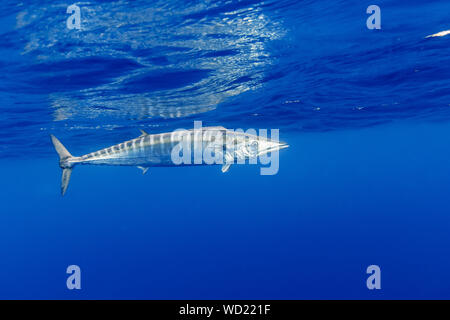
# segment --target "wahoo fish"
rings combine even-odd
[[[142,130],[140,137],[81,156],[72,156],[60,141],[54,135],[50,135],[55,149],[59,157],[59,165],[62,169],[61,194],[66,194],[73,168],[77,165],[103,165],[126,166],[136,166],[145,174],[150,167],[165,167],[195,165],[222,164],[222,172],[227,172],[233,163],[242,163],[249,159],[255,159],[260,156],[286,148],[287,144],[268,138],[238,131],[229,130],[223,127],[204,127],[199,129],[181,130],[166,133],[150,134]],[[209,155],[209,159],[204,159],[205,154]]]

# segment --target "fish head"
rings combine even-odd
[[[285,148],[289,147],[289,145],[276,139],[270,139],[265,137],[248,134],[243,134],[237,136],[235,141],[237,153],[247,158],[254,158],[265,155],[269,153],[278,151]]]

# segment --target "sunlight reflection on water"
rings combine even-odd
[[[37,62],[51,65],[62,60],[68,61],[67,67],[40,74],[52,81],[55,76],[69,77],[68,86],[56,86],[59,90],[49,90],[50,106],[54,109],[54,120],[59,121],[68,119],[110,117],[142,119],[155,117],[177,118],[210,111],[227,98],[258,87],[265,71],[265,67],[271,64],[271,57],[265,49],[265,42],[280,38],[283,33],[280,23],[271,21],[259,6],[237,8],[205,3],[182,7],[164,1],[148,4],[144,8],[137,3],[127,4],[124,0],[112,3],[93,4],[88,2],[81,4],[82,31],[62,29],[61,14],[50,14],[65,9],[59,5],[51,5],[45,8],[28,8],[17,15],[17,28],[30,28],[22,54],[35,55]],[[102,58],[121,59],[116,63],[103,63]],[[96,61],[82,61],[87,57],[98,57]],[[131,66],[123,68],[123,64],[131,64]],[[67,90],[71,87],[79,90]]]

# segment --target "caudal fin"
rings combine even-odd
[[[61,183],[61,194],[64,196],[68,187],[70,180],[71,175],[73,166],[69,160],[73,157],[64,146],[54,135],[50,135],[53,144],[55,149],[58,154],[60,162],[60,167],[63,169]]]
[[[69,184],[72,171],[72,168],[65,168],[67,169],[63,169],[62,175],[61,186],[61,193],[63,197],[65,194]]]
[[[72,156],[64,146],[55,136],[51,134],[52,144],[53,142],[54,147],[60,158],[60,162],[61,160],[65,160],[68,158],[72,157]]]

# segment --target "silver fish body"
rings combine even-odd
[[[264,154],[288,147],[286,144],[266,138],[241,132],[237,132],[221,127],[205,127],[200,129],[180,130],[166,133],[148,134],[143,131],[139,137],[90,153],[77,157],[72,156],[56,137],[51,135],[52,142],[60,158],[60,166],[63,170],[61,189],[63,196],[68,186],[72,169],[75,165],[99,165],[132,166],[138,167],[145,173],[149,167],[163,167],[214,164],[221,164],[223,172],[227,171],[232,163],[238,160],[253,159]],[[206,154],[215,159],[212,164],[202,160]],[[184,161],[174,161],[175,157]]]

